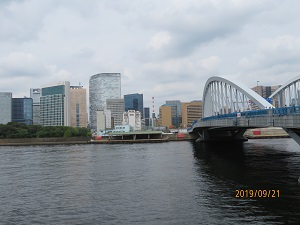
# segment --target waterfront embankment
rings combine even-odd
[[[57,137],[55,138],[29,138],[9,139],[0,139],[0,146],[16,146],[35,145],[48,145],[67,144],[87,144],[91,139],[91,137],[67,137],[69,138],[61,137]]]
[[[94,144],[119,144],[138,143],[157,143],[173,141],[185,141],[192,140],[192,138],[187,134],[166,133],[165,133],[164,133],[159,136],[152,136],[154,137],[145,138],[141,136],[143,138],[139,138],[133,139],[133,137],[128,138],[131,135],[127,135],[127,140],[126,135],[122,137],[125,139],[121,139],[122,136],[114,137],[105,136],[98,139],[96,138],[91,140],[89,143]]]
[[[95,140],[90,137],[72,137],[64,138],[66,137],[46,138],[30,138],[8,139],[0,139],[0,146],[15,146],[38,145],[57,145],[64,144],[62,145],[73,144],[119,144],[142,143],[156,143],[176,141],[188,141],[193,139],[187,134],[183,134],[170,133],[164,134],[161,138],[139,139],[111,139],[108,137],[104,137],[100,140]],[[271,128],[264,128],[250,129],[245,132],[244,136],[249,139],[258,139],[281,138],[287,138],[290,136],[281,128],[273,127]]]
[[[277,138],[288,138],[289,136],[287,132],[283,129],[279,127],[270,127],[268,128],[263,128],[249,129],[245,132],[244,136],[249,139],[260,139]]]

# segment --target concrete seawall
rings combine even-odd
[[[0,139],[0,146],[13,146],[36,145],[43,145],[76,144],[81,144],[112,143],[110,144],[117,143],[123,144],[126,143],[150,143],[170,141],[183,141],[194,140],[187,134],[185,134],[180,137],[176,134],[165,134],[164,138],[158,139],[152,139],[146,140],[148,139],[132,140],[122,140],[116,141],[105,139],[101,141],[91,141],[91,137],[73,137],[65,138],[61,137],[51,138],[34,138],[12,139]],[[265,128],[249,129],[245,132],[244,136],[249,139],[253,139],[276,138],[288,138],[289,136],[282,128],[272,127],[270,128]]]
[[[61,137],[58,137],[54,138],[32,138],[12,139],[0,139],[0,146],[14,146],[33,145],[48,145],[67,144],[87,144],[89,140],[90,142],[91,137],[71,137],[67,138]]]
[[[253,139],[274,138],[288,138],[289,136],[287,132],[283,129],[279,127],[270,127],[268,128],[263,128],[249,129],[245,132],[244,136],[249,139]]]

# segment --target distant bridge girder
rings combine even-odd
[[[233,82],[224,78],[215,76],[208,79],[205,85],[203,95],[203,117],[207,117],[221,114],[225,114],[233,112],[244,111],[252,109],[253,105],[258,109],[273,108],[271,104],[255,92],[243,84],[238,82]]]
[[[196,121],[188,131],[191,136],[199,141],[231,141],[236,142],[241,141],[245,141],[243,135],[246,129],[262,127],[281,127],[286,130],[293,139],[300,145],[300,75],[289,81],[281,87],[270,96],[274,100],[279,99],[281,108],[276,108],[266,100],[246,86],[238,82],[233,82],[220,77],[213,77],[209,78],[205,85],[203,95],[203,116],[202,120]],[[285,106],[283,104],[284,102],[290,104]]]
[[[268,97],[274,101],[272,102],[276,102],[277,106],[280,108],[282,107],[291,105],[300,106],[300,75],[299,75],[288,81],[279,88],[271,95]]]

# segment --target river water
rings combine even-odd
[[[0,224],[7,224],[300,224],[300,185],[297,180],[300,175],[300,147],[293,139],[269,139],[267,140],[251,140],[241,145],[216,145],[198,144],[186,141],[165,143],[113,145],[106,144],[90,145],[25,146],[21,147],[0,147]],[[250,190],[257,191],[257,197],[250,196]],[[269,191],[269,196],[262,197],[262,190]],[[239,196],[244,192],[244,197]]]

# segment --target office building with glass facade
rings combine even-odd
[[[143,119],[143,94],[140,94],[136,93],[134,94],[130,94],[124,95],[124,97],[125,111],[132,110],[139,111],[141,114]]]
[[[173,106],[175,109],[176,107],[176,112],[171,113],[177,117],[180,117],[182,113],[181,110],[181,104],[180,100],[170,100],[165,102],[167,103],[165,104]]]
[[[10,92],[0,92],[0,124],[7,124],[7,123],[12,121],[12,93]]]
[[[175,100],[173,101],[166,101],[166,104],[160,107],[159,112],[160,119],[159,120],[161,126],[173,127],[178,127],[180,126],[182,122],[182,118],[181,103],[179,100]]]
[[[149,107],[145,107],[143,110],[144,125],[147,127],[150,126],[150,108]]]
[[[12,98],[12,122],[15,122],[24,123],[28,125],[32,125],[33,123],[33,99],[31,98]]]
[[[40,121],[41,125],[46,126],[70,126],[70,81],[63,81],[53,84],[45,85],[41,88],[40,107]]]
[[[101,74],[96,74],[90,77],[89,84],[89,108],[90,116],[89,114],[90,119],[89,121],[91,129],[96,129],[97,125],[97,110],[102,110],[106,109],[106,100],[109,99],[120,99],[121,97],[121,74],[119,73],[99,73]]]

